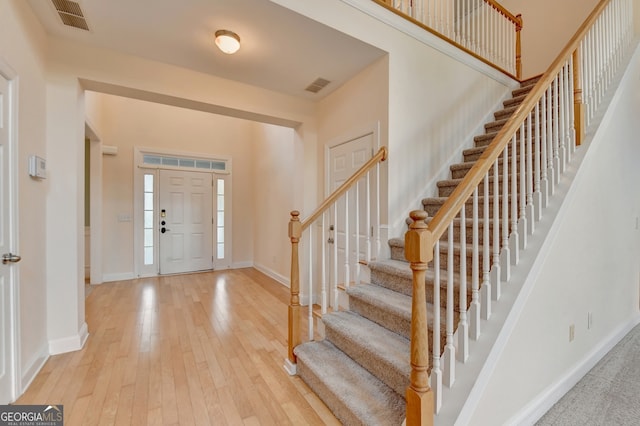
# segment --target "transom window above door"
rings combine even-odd
[[[219,172],[228,172],[227,162],[226,160],[193,158],[177,156],[153,154],[143,154],[143,164],[149,166],[161,166],[164,168],[183,168],[190,169],[209,170]]]

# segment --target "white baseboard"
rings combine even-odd
[[[238,262],[232,263],[231,268],[232,269],[236,269],[249,268],[254,266],[253,262],[251,261],[246,261],[242,262]]]
[[[59,339],[49,341],[49,355],[55,355],[75,351],[82,349],[89,335],[88,331],[88,327],[85,321],[79,331],[77,335],[67,337]]]
[[[640,316],[636,316],[627,323],[622,325],[613,331],[611,335],[605,339],[589,353],[585,357],[580,363],[570,370],[556,382],[547,388],[534,399],[519,412],[514,415],[506,424],[524,426],[533,425],[557,402],[583,378],[607,353],[629,333],[636,325],[640,324]]]
[[[47,345],[43,345],[41,349],[38,353],[33,362],[27,367],[23,371],[21,375],[20,382],[20,386],[18,390],[21,396],[26,391],[49,358],[49,353]]]
[[[103,277],[102,282],[111,282],[128,280],[132,280],[136,278],[133,272],[125,272],[127,273],[122,273],[104,274]]]
[[[253,264],[253,267],[261,272],[277,281],[283,285],[287,287],[290,287],[290,281],[288,277],[285,277],[277,273],[271,269],[264,266],[265,265],[257,264]]]

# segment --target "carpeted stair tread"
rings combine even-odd
[[[387,260],[372,262],[368,265],[371,271],[371,278],[372,284],[383,287],[410,297],[413,291],[412,285],[413,277],[412,271],[406,261],[398,260],[392,258]],[[425,278],[427,298],[428,303],[433,303],[433,286],[435,279],[435,273],[431,263],[425,274]],[[447,270],[440,269],[440,279],[441,294],[446,291],[446,280],[441,277],[447,277]],[[460,275],[459,271],[454,271],[454,288],[458,289],[460,285]],[[404,252],[404,241],[396,246],[398,251]],[[446,306],[446,301],[441,296],[441,306]],[[400,242],[400,239],[393,239],[389,241],[391,246],[393,240]],[[468,291],[471,291],[470,281],[468,281]],[[459,291],[456,289],[456,297],[459,297]]]
[[[369,303],[377,305],[387,311],[404,318],[410,322],[411,316],[411,297],[385,288],[380,286],[369,284],[360,284],[362,285],[352,286],[347,289],[348,296],[365,300]]]
[[[373,284],[361,284],[356,286],[352,286],[346,291],[349,295],[350,310],[408,339],[410,337],[411,319],[411,297]],[[431,330],[434,309],[432,304],[427,301],[427,321]],[[441,326],[446,323],[446,310],[440,309]]]
[[[326,340],[302,344],[296,347],[295,353],[298,358],[298,373],[304,380],[332,411],[335,416],[344,424],[353,425],[400,425],[405,417],[405,408],[406,404],[403,397],[374,376],[352,359]]]
[[[501,110],[495,112],[493,117],[497,120],[505,118],[509,118],[517,109],[517,106],[509,106],[511,107],[501,109]]]
[[[516,96],[503,101],[503,107],[507,108],[512,106],[521,104],[524,100],[526,96],[526,94],[521,94],[523,95]]]
[[[409,384],[409,378],[411,369],[409,364],[410,346],[409,340],[357,314],[347,311],[329,313],[323,316],[322,320],[326,328],[326,339],[333,344],[390,387],[400,394],[404,393]]]

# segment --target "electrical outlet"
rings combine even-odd
[[[569,327],[569,342],[571,342],[574,340],[575,336],[575,325],[573,324],[572,323]]]

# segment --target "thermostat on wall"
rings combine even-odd
[[[42,179],[46,178],[46,160],[37,156],[33,155],[29,157],[29,175],[33,177]]]

